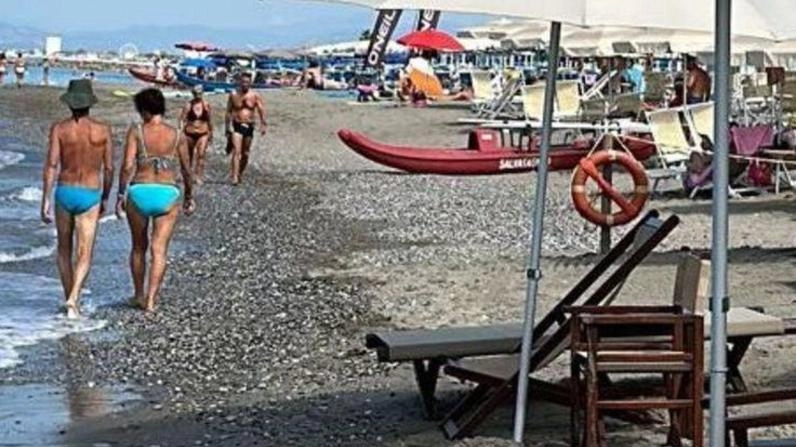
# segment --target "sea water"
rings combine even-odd
[[[14,139],[0,138],[0,376],[3,369],[19,365],[23,360],[20,350],[47,340],[55,340],[71,333],[95,330],[104,326],[105,322],[91,316],[96,307],[122,301],[129,285],[124,279],[126,255],[129,245],[122,223],[113,218],[105,218],[98,231],[107,237],[98,240],[95,252],[97,262],[86,285],[88,286],[81,301],[85,316],[75,320],[64,318],[64,295],[55,266],[56,239],[54,225],[46,225],[40,222],[42,151],[27,147]]]
[[[90,70],[59,68],[51,68],[49,75],[49,85],[61,87],[68,85],[68,82],[73,79],[83,78],[89,75],[92,71]],[[93,70],[95,82],[104,84],[125,85],[137,85],[138,83],[128,72],[94,71]],[[43,71],[42,67],[37,66],[35,67],[28,67],[25,77],[25,84],[34,85],[43,85]],[[12,71],[8,71],[6,75],[4,82],[6,86],[15,84],[16,78]]]

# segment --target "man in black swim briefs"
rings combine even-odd
[[[255,112],[257,113],[260,123],[260,133],[264,136],[267,130],[265,103],[261,96],[251,89],[252,79],[250,73],[241,73],[237,90],[229,95],[225,117],[225,126],[227,137],[227,153],[231,154],[230,175],[232,184],[237,185],[241,182],[243,173],[249,161],[249,154],[255,131]]]

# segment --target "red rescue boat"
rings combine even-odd
[[[338,131],[339,138],[349,147],[364,157],[377,163],[411,173],[450,175],[492,175],[527,172],[536,170],[539,160],[538,147],[528,150],[502,147],[500,132],[488,129],[475,129],[470,133],[468,147],[459,149],[408,147],[394,146],[374,141],[362,134],[346,129]],[[552,146],[549,163],[550,170],[573,170],[581,159],[588,155],[594,142],[587,139],[581,139],[564,146]],[[651,140],[635,137],[619,137],[636,159],[642,161],[652,156],[655,152],[655,145]]]
[[[176,79],[169,81],[162,79],[157,79],[155,72],[149,69],[141,67],[129,67],[128,72],[134,77],[142,81],[153,84],[163,86],[176,86],[177,84]]]

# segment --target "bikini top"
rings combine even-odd
[[[176,136],[172,151],[173,155],[167,156],[149,156],[144,139],[143,127],[140,123],[137,127],[139,142],[139,150],[136,156],[139,165],[148,163],[152,165],[156,173],[158,173],[162,170],[174,170],[177,160],[177,148],[180,142],[179,133]]]
[[[207,108],[204,103],[204,101],[191,101],[190,109],[187,115],[187,121],[209,121],[209,114]],[[196,113],[196,105],[200,105],[202,110],[201,114]]]

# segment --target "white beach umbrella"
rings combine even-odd
[[[640,28],[616,27],[606,26],[608,27],[584,28],[577,28],[571,29],[562,33],[561,46],[567,50],[572,55],[597,56],[604,56],[616,54],[614,48],[614,44],[618,42],[630,42],[636,37],[645,32]]]
[[[503,0],[491,2],[480,0],[386,0],[378,7],[402,9],[430,9],[523,18],[565,23],[584,27],[601,26],[616,26],[662,28],[682,30],[709,31],[714,30],[715,4],[711,0],[672,0],[660,1],[616,0]],[[794,5],[793,0],[733,0],[732,30],[734,34],[782,40],[796,37],[796,23],[792,20]]]
[[[793,0],[675,0],[655,1],[621,0],[505,0],[489,2],[482,0],[388,0],[381,6],[387,8],[428,9],[520,17],[551,21],[550,58],[557,61],[561,22],[582,26],[636,26],[682,30],[715,32],[715,103],[716,107],[714,133],[715,155],[714,159],[713,194],[712,271],[711,277],[712,297],[710,406],[710,446],[724,447],[726,395],[726,311],[729,305],[727,296],[728,172],[731,31],[739,35],[779,40],[796,38],[796,17]],[[527,397],[528,365],[538,286],[543,216],[552,113],[552,102],[555,86],[554,69],[548,72],[543,121],[543,131],[534,207],[531,258],[528,273],[529,279],[515,419],[514,439],[518,442],[522,441],[525,419],[525,406]]]

